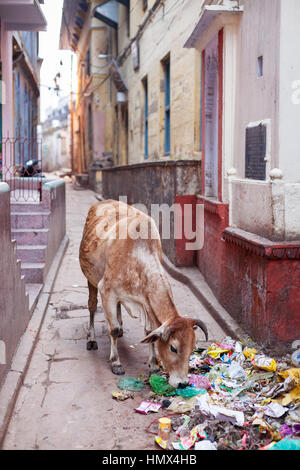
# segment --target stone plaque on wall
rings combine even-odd
[[[265,159],[266,155],[266,134],[267,130],[266,125],[261,124],[253,127],[247,127],[246,132],[245,171],[245,177],[250,179],[261,180],[265,180],[266,176],[266,163]]]

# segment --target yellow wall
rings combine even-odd
[[[128,96],[129,130],[128,139],[129,163],[135,163],[144,161],[144,94],[142,80],[147,76],[148,82],[149,137],[148,141],[149,159],[154,160],[167,158],[178,159],[200,158],[200,74],[201,64],[199,52],[193,49],[184,49],[183,45],[192,31],[201,11],[202,1],[176,0],[165,0],[164,5],[159,8],[153,18],[144,31],[139,43],[140,53],[140,69],[134,72],[131,53],[120,68],[129,89]],[[171,106],[171,151],[168,157],[164,157],[164,91],[162,60],[170,54]],[[147,13],[142,10],[143,0],[131,2],[130,36],[132,40]],[[119,42],[118,50],[120,55],[128,43],[127,32],[127,25],[125,19],[125,7],[120,6],[120,19]],[[148,11],[153,5],[156,0],[148,0]]]
[[[108,72],[108,66],[111,59],[110,55],[117,54],[116,33],[105,24],[93,17],[92,13],[94,8],[99,4],[99,1],[91,1],[90,11],[87,15],[80,37],[76,53],[78,58],[78,68],[77,72],[78,82],[78,91],[76,103],[76,110],[74,114],[74,152],[77,172],[86,172],[92,161],[101,157],[103,151],[109,151],[116,152],[115,139],[116,130],[115,101],[115,96],[112,89],[111,79]],[[88,124],[89,106],[91,107],[93,128],[92,150],[89,145],[89,128]],[[87,72],[87,51],[90,50],[90,76]],[[109,55],[106,57],[98,58],[99,53]]]

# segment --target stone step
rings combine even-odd
[[[35,213],[39,212],[43,212],[46,210],[45,209],[40,202],[34,202],[30,203],[26,202],[15,202],[11,201],[11,212],[15,212],[30,213],[34,212]]]
[[[22,262],[31,263],[41,263],[46,261],[46,252],[47,246],[45,245],[18,245],[17,248],[17,254],[18,258],[22,260]]]
[[[13,228],[20,229],[24,228],[28,229],[43,228],[49,228],[49,220],[50,212],[17,212],[13,211],[11,214],[11,227]]]
[[[11,230],[11,234],[12,238],[16,240],[18,245],[47,245],[48,235],[49,229],[43,228],[41,229],[13,229]]]
[[[26,283],[35,283],[42,284],[44,279],[44,272],[45,264],[43,263],[22,263],[21,266],[22,275],[24,275]]]

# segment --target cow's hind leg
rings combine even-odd
[[[113,295],[106,293],[105,294],[101,292],[102,302],[103,308],[105,313],[109,328],[110,332],[111,348],[110,356],[111,366],[112,372],[117,375],[122,375],[126,373],[120,361],[117,347],[117,343],[118,337],[122,336],[123,332],[119,322],[120,318],[120,312],[121,306],[116,301]]]
[[[120,301],[117,305],[117,319],[119,324],[120,330],[118,336],[118,337],[122,337],[123,335],[123,324],[121,310],[121,305]]]
[[[97,309],[97,299],[98,289],[95,287],[88,281],[89,294],[88,305],[89,310],[90,314],[90,321],[89,328],[87,336],[87,350],[97,350],[98,346],[96,341],[96,337],[94,327],[94,319],[95,313]]]

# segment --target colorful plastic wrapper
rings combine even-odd
[[[168,444],[168,441],[163,440],[160,436],[155,436],[155,441],[158,445],[164,449],[166,449]]]
[[[215,359],[219,358],[219,357],[221,354],[229,352],[229,350],[228,349],[224,349],[220,347],[215,343],[211,343],[213,344],[208,348],[207,353],[207,354]]]
[[[243,353],[246,358],[251,360],[254,359],[255,355],[257,354],[257,350],[253,348],[245,348],[243,351]]]
[[[196,388],[209,390],[211,388],[211,384],[209,380],[206,376],[193,374],[190,377],[189,381],[189,385],[194,385]]]
[[[284,437],[289,436],[297,435],[299,434],[300,436],[300,424],[293,424],[291,425],[283,424],[279,429],[280,434]]]
[[[179,396],[177,396],[172,402],[170,406],[168,407],[168,411],[171,411],[175,413],[184,413],[192,411],[194,409],[197,402],[197,398],[196,396],[189,399],[186,399]]]
[[[118,401],[123,401],[129,398],[134,398],[134,394],[131,392],[118,392],[114,391],[116,392],[112,392],[112,398],[116,399]]]
[[[158,412],[162,405],[161,403],[155,403],[146,401],[142,401],[139,407],[135,408],[135,412],[136,411],[142,414],[146,414],[149,412]]]
[[[268,371],[273,371],[275,372],[277,368],[277,364],[274,359],[271,358],[263,355],[255,355],[253,362],[254,367]]]

